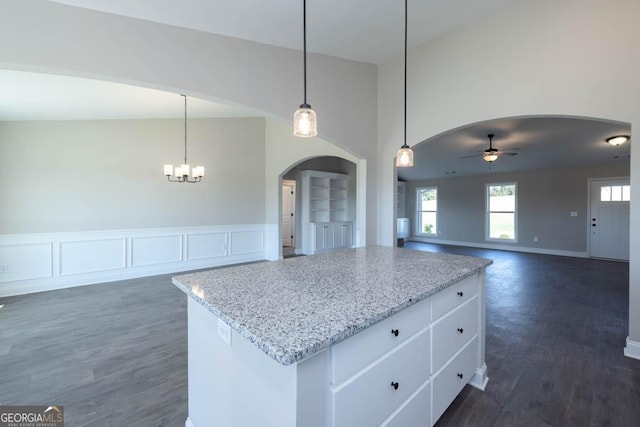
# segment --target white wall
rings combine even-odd
[[[640,53],[636,45],[640,37],[640,3],[636,0],[615,0],[604,2],[596,0],[542,0],[520,2],[411,51],[408,57],[408,142],[412,145],[446,131],[477,122],[510,116],[563,115],[609,119],[630,123],[632,131],[640,127],[640,105],[637,101],[639,95]],[[393,158],[402,138],[402,57],[378,67],[378,190],[381,208],[378,219],[378,236],[381,243],[392,245],[394,212],[393,197],[394,172]],[[640,200],[640,150],[631,150],[631,180],[632,184],[629,335],[633,342],[640,343],[640,209],[635,201]],[[640,346],[636,356],[640,358]]]
[[[282,257],[280,222],[280,208],[282,204],[281,183],[282,176],[289,170],[305,160],[320,156],[330,156],[342,158],[356,164],[356,181],[358,186],[356,200],[356,221],[354,225],[356,246],[366,245],[367,232],[372,225],[371,214],[367,212],[367,208],[371,202],[367,197],[366,187],[371,178],[367,179],[367,160],[360,159],[340,148],[317,137],[302,140],[293,136],[290,124],[272,120],[266,120],[266,160],[264,185],[266,197],[266,214],[265,221],[267,229],[267,259],[277,259]]]
[[[239,119],[189,119],[189,160],[192,165],[205,165],[206,177],[198,184],[169,183],[163,173],[163,164],[182,164],[184,152],[184,129],[182,120],[118,120],[43,122],[0,122],[0,234],[47,233],[139,228],[202,226],[263,223],[265,214],[264,178],[265,120],[260,118]]]
[[[293,113],[302,101],[301,52],[195,31],[62,5],[42,0],[23,2],[0,0],[0,37],[11,42],[0,44],[0,67],[5,68],[58,73],[134,84],[186,94],[209,100],[222,100],[232,104],[252,107],[270,117],[291,123]],[[318,114],[320,137],[375,165],[376,158],[376,66],[319,55],[308,55],[308,87],[309,101]],[[371,168],[362,182],[369,189],[358,193],[370,195],[366,203],[371,212],[367,218],[367,234],[375,242],[376,223],[375,206],[375,168]]]
[[[411,220],[412,235],[416,237],[417,203],[416,190],[420,187],[436,186],[438,190],[438,236],[428,236],[429,241],[447,241],[470,246],[499,245],[507,248],[576,256],[588,256],[587,235],[589,231],[588,178],[629,177],[629,163],[625,161],[581,167],[463,176],[407,182],[407,212]],[[499,242],[489,242],[485,241],[486,197],[486,183],[517,182],[517,243]],[[577,213],[576,218],[569,215],[573,211]],[[534,241],[534,235],[539,239]]]

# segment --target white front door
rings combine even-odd
[[[286,247],[295,247],[295,183],[288,183],[282,185],[282,245]]]
[[[590,256],[598,258],[629,260],[629,232],[630,183],[629,179],[613,179],[609,180],[591,180],[590,197],[590,214],[589,221],[590,243]]]

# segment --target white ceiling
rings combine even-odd
[[[518,118],[494,120],[450,132],[414,146],[414,162],[416,166],[412,168],[398,168],[398,176],[405,180],[416,180],[443,177],[532,170],[589,165],[612,162],[629,162],[631,141],[618,147],[606,143],[605,139],[613,135],[624,134],[630,135],[630,126],[626,124],[583,119],[552,117],[538,118]],[[502,156],[492,163],[485,162],[480,154],[489,146],[488,134],[494,133],[493,147],[502,150],[518,148],[516,156]],[[461,158],[478,154],[479,157]]]
[[[409,180],[591,164],[615,161],[628,161],[629,143],[617,148],[604,143],[604,139],[611,135],[630,132],[629,125],[589,120],[554,118],[531,118],[527,119],[505,119],[479,124],[442,135],[415,147],[416,168],[398,169],[399,178]],[[183,116],[183,100],[178,94],[114,83],[54,75],[0,70],[0,121],[17,120],[78,120],[103,119],[179,118]],[[250,0],[219,1],[208,0],[60,0],[57,2],[173,25],[297,49],[301,47],[301,22],[302,2],[277,0],[266,1]],[[372,63],[380,63],[402,52],[403,1],[399,0],[325,0],[308,2],[308,46],[310,51]],[[409,3],[409,29],[410,45],[416,45],[519,0],[442,0],[420,1],[414,0]],[[259,115],[246,109],[206,101],[189,97],[189,117],[242,117]],[[495,133],[494,146],[499,149],[519,147],[518,156],[505,156],[490,165],[480,157],[461,159],[462,156],[480,154],[488,146],[487,133]]]
[[[178,94],[134,86],[81,78],[0,69],[0,121],[41,120],[77,120],[112,119],[180,118],[184,116],[184,99]],[[204,117],[244,117],[257,115],[246,109],[242,109],[189,97],[188,102],[188,118]]]
[[[68,0],[54,0],[60,3],[120,15],[294,49],[302,50],[302,1],[298,0]],[[321,0],[307,2],[307,46],[309,51],[363,62],[379,64],[402,53],[404,33],[404,2],[400,0]],[[413,0],[408,2],[409,18],[408,28],[409,48],[414,47],[438,36],[521,0]]]

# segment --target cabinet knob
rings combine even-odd
[[[462,334],[463,332],[463,328],[457,328],[457,331]]]
[[[397,390],[399,386],[399,383],[397,382],[391,382],[391,386],[395,389],[393,390]]]
[[[461,380],[463,378],[463,374],[462,373],[458,373],[457,375]]]
[[[463,295],[464,295],[462,291],[458,291],[460,292],[457,292],[457,295],[461,297],[463,297]]]
[[[397,329],[392,329],[391,332],[391,334],[397,337],[399,334],[399,330]]]

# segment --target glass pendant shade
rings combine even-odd
[[[313,137],[317,135],[317,117],[315,111],[307,104],[303,104],[294,114],[294,135],[298,137]]]
[[[396,167],[411,167],[414,165],[413,160],[413,152],[411,148],[405,145],[398,150],[396,157]]]

